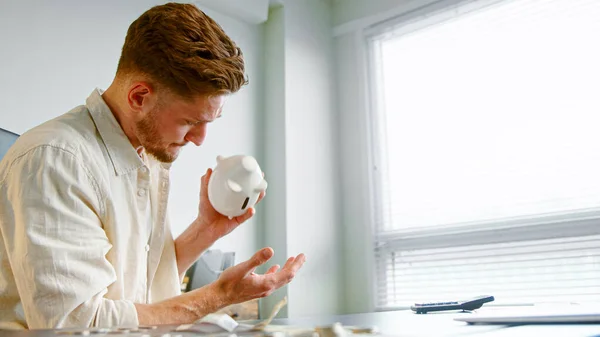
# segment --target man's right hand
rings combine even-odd
[[[291,281],[305,262],[304,254],[289,258],[281,270],[277,265],[272,266],[265,274],[261,275],[254,272],[256,268],[266,263],[274,254],[273,249],[267,247],[260,250],[248,260],[225,270],[215,282],[181,295],[157,303],[147,304],[135,303],[140,325],[175,324],[191,323],[210,313],[212,313],[229,305],[267,296]]]
[[[305,261],[305,254],[300,254],[295,257],[290,257],[282,268],[279,271],[279,265],[272,266],[264,275],[254,273],[256,268],[266,263],[274,254],[273,248],[266,247],[260,250],[256,253],[248,260],[225,270],[213,285],[219,296],[227,305],[232,304],[239,303],[254,299],[268,296],[276,290],[292,281],[297,271],[301,268]]]

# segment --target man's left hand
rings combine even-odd
[[[208,183],[213,172],[211,168],[209,168],[201,180],[200,198],[199,205],[199,213],[195,222],[198,226],[198,230],[202,232],[213,240],[215,241],[231,232],[241,224],[249,219],[255,214],[255,210],[253,207],[248,209],[244,214],[230,219],[228,216],[223,215],[216,211],[210,202],[208,196]],[[261,192],[258,198],[257,203],[261,201],[265,196],[265,192]]]
[[[254,208],[250,208],[242,215],[229,219],[229,217],[218,213],[211,204],[208,197],[208,183],[213,170],[209,168],[201,180],[199,211],[198,217],[175,241],[175,247],[177,259],[177,263],[180,276],[183,280],[183,275],[188,268],[197,260],[200,255],[220,238],[226,235],[253,216],[255,212]],[[259,196],[257,203],[266,195],[263,191]]]

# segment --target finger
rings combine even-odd
[[[236,265],[226,269],[226,270],[222,275],[226,275],[227,279],[237,280],[241,280],[249,275],[252,275],[257,267],[265,263],[273,256],[274,252],[269,246],[258,251],[249,259]]]
[[[263,199],[266,194],[266,191],[262,191],[259,195],[259,196],[256,203],[258,203]]]
[[[210,168],[208,168],[205,174],[202,176],[201,181],[201,197],[209,198],[208,197],[208,183],[212,174],[212,169]]]
[[[295,257],[292,257],[288,258],[288,259],[284,265],[282,269],[286,269],[290,268],[290,267],[294,261],[295,259]]]
[[[303,265],[306,259],[304,254],[299,254],[298,256],[289,258],[283,268],[282,268],[276,273],[269,275],[273,278],[273,282],[275,285],[275,289],[277,289],[292,281],[295,276],[297,272]]]
[[[286,263],[282,269],[282,271],[285,270],[291,272],[295,274],[302,266],[305,262],[306,258],[304,254],[299,254],[298,256],[289,258]]]
[[[276,270],[279,270],[280,266],[276,264],[269,268],[269,270],[264,274],[272,274],[278,271]]]
[[[258,266],[262,265],[268,261],[274,254],[273,248],[267,247],[262,249],[257,252],[248,260],[239,264],[239,265],[244,276],[249,274],[253,272]]]
[[[205,173],[202,177],[202,182],[203,184],[207,184],[209,179],[212,172],[212,169],[210,168],[208,168]]]
[[[249,208],[245,213],[239,216],[232,218],[239,224],[237,225],[241,224],[251,218],[255,213],[255,209],[253,208]]]

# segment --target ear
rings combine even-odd
[[[256,192],[260,193],[266,190],[268,184],[267,183],[265,179],[263,179],[257,186],[254,190]]]
[[[153,89],[148,83],[139,81],[141,82],[134,82],[130,87],[128,93],[128,101],[129,107],[132,111],[139,112],[150,110],[149,105],[153,104],[151,97],[154,93]]]

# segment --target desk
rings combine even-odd
[[[287,319],[276,319],[271,324],[291,325],[301,327],[309,327],[328,325],[339,322],[346,326],[377,326],[383,336],[414,337],[450,337],[459,336],[504,337],[558,336],[563,337],[583,337],[600,336],[600,324],[548,324],[526,325],[470,325],[462,322],[454,321],[454,318],[471,314],[455,312],[443,313],[414,314],[411,310],[357,314]]]
[[[314,328],[316,326],[324,326],[339,322],[346,326],[378,327],[382,336],[438,337],[463,336],[500,337],[541,336],[558,336],[579,337],[600,336],[600,324],[536,325],[511,326],[503,325],[471,325],[453,320],[455,317],[469,313],[432,313],[417,315],[408,310],[399,311],[357,314],[285,319],[276,319],[271,323],[277,325],[290,325],[298,327]],[[92,334],[88,337],[98,337],[102,336],[115,337],[139,337],[145,334],[154,337],[161,337],[169,332],[170,337],[180,335],[184,337],[196,335],[194,333],[174,332],[175,326],[160,326],[155,330],[148,331],[141,333],[117,334]],[[34,330],[30,331],[0,331],[0,336],[5,337],[82,337],[75,335],[58,334],[51,330]],[[238,334],[238,337],[244,337],[248,334]],[[263,334],[253,334],[254,337],[258,337]],[[357,336],[372,336],[370,335],[353,335]],[[214,336],[228,336],[219,334]]]

